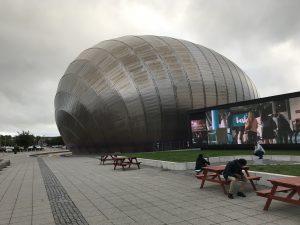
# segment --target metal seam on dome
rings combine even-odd
[[[240,69],[235,65],[236,64],[232,62],[233,65],[235,69],[239,75],[240,78],[242,83],[243,91],[243,100],[244,100],[248,99],[246,97],[245,89],[246,89],[247,86],[248,90],[249,93],[249,88],[246,80],[246,86],[245,88],[244,85],[244,83],[241,75],[238,69]]]
[[[106,143],[108,139],[104,133],[101,128],[101,126],[99,126],[98,122],[92,113],[90,113],[91,116],[96,124],[97,127],[97,129],[98,127],[101,132],[104,140]],[[87,87],[88,87],[90,86],[86,85],[87,83],[82,77],[78,76],[77,76],[79,81],[83,82]],[[100,100],[102,100],[103,103],[104,101],[96,92],[91,86],[89,89],[91,89],[96,95],[97,96],[98,96]],[[76,75],[72,73],[69,73],[64,75],[68,76],[71,75]],[[79,60],[86,61],[88,64],[89,62],[89,61],[85,59],[81,59]],[[56,93],[64,92],[62,93],[67,93],[69,92],[62,91],[58,92]],[[104,111],[103,113],[101,109],[101,114],[104,115]],[[90,112],[87,107],[84,108],[86,108],[88,112]],[[80,100],[79,102],[83,105],[84,105]],[[68,94],[72,96],[74,96],[70,94],[70,93]]]
[[[144,103],[143,98],[144,100],[144,96],[141,94],[140,89],[137,84],[136,87],[139,93],[139,95],[141,99],[141,103],[143,107],[144,116],[145,118],[146,130],[146,134],[148,137],[149,133],[149,126],[148,128],[149,122],[147,116],[147,114]],[[117,41],[121,43],[122,43],[128,47],[128,48],[132,50],[132,51],[139,60],[140,65],[142,65],[144,69],[145,68],[146,68],[147,74],[148,76],[148,72],[151,73],[149,68],[148,67],[141,59],[137,52],[128,44],[122,41],[118,40]],[[151,74],[151,79],[149,79],[153,82],[153,86],[156,92],[158,101],[159,101],[159,104],[161,104],[158,92],[157,94],[156,84]],[[160,106],[159,109],[160,110],[161,110]],[[114,39],[112,40],[117,40],[115,39]],[[161,114],[161,111],[160,112]]]
[[[243,93],[242,100],[244,100],[244,89],[242,80],[239,73],[238,73],[237,69],[234,65],[234,64],[231,60],[227,60],[227,63],[230,64],[236,73],[238,78],[240,82],[240,87],[242,90],[242,95]],[[238,94],[237,96],[237,102],[238,100]]]
[[[251,98],[250,88],[248,80],[246,75],[245,72],[236,65],[235,66],[242,72],[244,79],[245,77],[246,84],[248,88],[249,95],[247,99],[247,100]]]
[[[133,138],[132,129],[131,116],[129,116],[128,106],[127,105],[122,97],[122,96],[119,91],[115,88],[114,87],[115,85],[111,83],[111,81],[106,77],[106,73],[97,65],[97,67],[100,71],[103,76],[109,85],[112,89],[112,90],[116,92],[119,97],[119,98],[124,105],[124,107],[126,110],[127,115],[125,117],[127,118],[129,126],[130,126],[131,135]],[[111,55],[115,60],[115,57],[110,54],[110,52],[105,49],[97,47],[93,47],[88,49],[92,49],[105,52],[106,53],[109,55]],[[117,59],[116,61],[118,61]]]
[[[258,98],[259,96],[257,92],[257,90],[254,84],[248,75],[246,74],[249,80],[249,81],[251,84],[254,97],[254,98]]]
[[[146,135],[147,137],[148,132],[147,121],[147,117],[145,108],[140,91],[138,87],[134,81],[133,76],[132,78],[131,72],[127,71],[127,68],[120,59],[121,58],[117,58],[114,54],[110,52],[110,54],[121,66],[125,74],[129,77],[131,82],[133,86],[136,90],[137,93],[139,97],[139,102],[140,102],[143,113],[144,119],[144,124]],[[118,40],[119,39],[110,39],[112,40],[108,40],[108,41],[121,43],[122,44],[126,46],[127,48],[132,50],[127,44],[123,42]],[[136,54],[135,55],[136,57]]]
[[[194,53],[193,55],[191,51],[190,51],[193,57],[195,63],[196,63],[199,73],[200,77],[201,77],[203,90],[204,100],[204,107],[207,107],[207,100],[206,95],[205,84],[202,72],[201,71],[200,67],[194,56]],[[193,46],[197,49],[198,49],[198,45],[194,43],[190,42],[192,46]]]
[[[227,66],[228,70],[229,68],[231,78],[232,78],[233,83],[235,91],[235,101],[237,101],[237,94],[238,96],[237,91],[236,81],[234,77],[231,69],[230,66],[229,66],[227,61],[229,61],[228,59],[223,56],[224,55],[219,54],[220,56]]]
[[[193,91],[191,87],[190,78],[189,80],[189,75],[186,70],[185,64],[184,63],[181,59],[181,57],[177,57],[176,57],[178,61],[178,58],[179,58],[180,64],[182,65],[181,68],[183,68],[183,69],[187,82],[190,92],[189,95],[190,95],[191,107],[194,108],[193,97]],[[180,43],[180,44],[184,49],[188,50],[185,45],[183,45],[181,41],[178,39],[174,39],[176,38],[168,37],[171,39]],[[177,56],[178,56],[177,52],[175,51],[174,51]],[[190,54],[188,54],[189,55],[190,57]],[[189,51],[187,52],[189,53]]]
[[[225,84],[227,95],[227,102],[225,103],[229,103],[229,94],[228,87],[224,72],[222,67],[218,59],[214,53],[211,49],[205,47],[210,53],[211,51],[212,56],[213,55],[217,62],[222,72],[223,77],[225,82]]]
[[[147,36],[140,36],[141,40],[142,39],[150,45],[158,58],[160,59],[160,62],[165,73],[169,79],[170,83],[171,83],[171,87],[170,87],[173,91],[173,96],[171,93],[170,95],[174,98],[176,114],[176,118],[178,118],[178,103],[177,94],[174,87],[174,83],[173,79],[171,75],[171,71],[170,71],[169,67],[163,58],[159,53],[157,49],[148,41],[147,40]],[[163,129],[165,129],[163,120],[161,120],[162,126],[161,135],[160,139],[164,138],[163,137]],[[166,111],[162,110],[162,115],[161,113],[162,119],[165,114],[165,112]],[[149,37],[154,39],[157,38],[158,40],[157,36],[151,36]],[[163,109],[164,109],[163,105],[159,106]],[[168,97],[167,95],[166,97]]]
[[[214,71],[213,73],[211,65],[210,63],[206,56],[202,50],[202,46],[203,47],[205,46],[195,45],[199,50],[203,56],[207,63],[210,69],[211,74],[214,82],[216,95],[216,103],[213,104],[218,105],[219,100],[218,91],[218,90],[215,78]]]
[[[248,77],[242,69],[242,71],[248,84],[249,90],[250,99],[254,98],[255,95],[254,94],[253,88],[251,83]],[[250,87],[251,85],[251,89]]]
[[[175,103],[175,107],[177,110],[177,96],[176,92],[174,88],[174,82],[170,74],[171,74],[171,73],[167,64],[166,64],[164,59],[161,58],[163,57],[159,54],[158,53],[157,49],[150,43],[146,40],[144,39],[146,38],[143,38],[147,36],[141,36],[142,37],[138,37],[148,43],[151,47],[155,53],[158,58],[160,59],[161,63],[162,67],[163,65],[164,70],[168,76],[169,79],[171,84],[172,84],[171,87],[173,91],[174,95],[173,95],[174,97]],[[153,37],[157,38],[157,36],[150,36]]]
[[[172,53],[172,55],[174,55],[176,59],[176,60],[180,66],[181,70],[182,70],[184,75],[185,75],[186,82],[189,88],[190,94],[189,92],[190,99],[190,103],[192,107],[192,105],[191,88],[189,83],[188,80],[186,73],[186,71],[182,68],[184,68],[181,62],[178,58],[178,55],[177,55],[175,50],[174,50],[169,42],[165,39],[159,36],[157,36],[157,38],[164,42],[168,46]],[[177,88],[176,89],[177,91]]]
[[[71,62],[66,71],[67,71],[69,67],[73,64],[78,61],[82,61],[81,60],[77,58]],[[65,74],[66,75],[71,73],[64,73],[60,80],[64,78]],[[84,67],[84,63],[83,65],[81,65],[80,69],[81,71],[82,67]]]
[[[195,64],[198,70],[200,77],[201,82],[202,80],[203,96],[204,94],[203,100],[204,108],[206,105],[206,96],[204,82],[203,77],[198,64],[194,56],[188,46],[186,46],[186,42],[187,43],[185,40],[177,39],[174,38],[174,39],[179,41],[184,47],[188,52],[188,53],[192,60]],[[194,46],[194,43],[188,42],[191,44]],[[193,107],[194,109],[194,104]],[[190,80],[189,81],[190,83]],[[192,96],[193,98],[193,95]]]
[[[110,52],[107,50],[103,48],[97,47],[92,48],[90,49],[96,49],[101,50],[108,54],[109,55],[113,58],[114,58],[117,63],[119,64],[122,69],[122,70],[126,76],[130,78],[130,82],[136,90],[138,93],[138,91],[135,85],[132,81],[132,79],[128,72],[126,70],[122,62],[117,58]],[[133,128],[133,124],[132,119],[130,114],[129,116],[129,110],[127,104],[123,98],[124,97],[119,98],[123,101],[127,112],[127,116],[129,119],[129,123],[131,132],[132,140],[134,143],[133,132],[134,132]],[[118,90],[116,89],[115,85],[111,85],[112,88],[121,96],[122,96]],[[107,42],[111,41],[113,40],[107,40]],[[111,83],[111,81],[108,82]],[[102,73],[105,74],[107,73]]]
[[[191,58],[195,64],[198,70],[200,77],[201,82],[202,80],[203,96],[204,96],[203,98],[203,102],[205,108],[206,104],[206,96],[204,82],[203,77],[198,64],[194,56],[188,46],[186,46],[187,42],[184,40],[178,39],[183,46],[187,49],[189,54]],[[194,43],[188,42],[191,43],[194,47]]]
[[[74,119],[85,133],[86,134],[88,134],[87,130],[86,132],[87,128],[86,130],[85,126],[82,125],[81,122],[80,123],[76,117],[74,117],[74,115],[72,113],[62,109],[56,109],[55,112],[55,120],[57,116],[56,115],[56,114],[58,111],[62,111],[69,115],[70,115],[70,117]],[[59,94],[64,93],[67,95],[71,95],[69,96],[74,97],[67,92],[59,92]]]
[[[149,75],[151,76],[151,80],[153,81],[154,86],[157,96],[159,105],[160,117],[160,134],[158,135],[159,139],[161,138],[162,134],[162,127],[163,127],[162,123],[163,117],[162,118],[163,111],[162,106],[162,102],[160,94],[161,94],[157,85],[157,84],[156,80],[155,80],[153,75],[154,71],[152,73],[152,69],[148,68],[150,67],[144,63],[143,63],[149,70]],[[141,37],[139,36],[131,36],[139,39],[148,45],[152,50],[156,56],[156,57],[160,59],[159,56],[156,51],[151,44]]]

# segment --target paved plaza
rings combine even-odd
[[[266,199],[256,196],[249,184],[246,192],[247,198],[236,197],[232,200],[228,199],[221,189],[219,185],[207,183],[203,189],[199,189],[200,183],[189,171],[174,172],[141,165],[141,169],[132,168],[124,171],[120,169],[114,170],[112,165],[99,165],[99,160],[92,156],[78,156],[64,157],[56,156],[28,157],[29,153],[7,154],[0,153],[1,158],[10,159],[11,165],[0,171],[0,225],[9,224],[19,225],[56,224],[81,224],[100,225],[143,224],[148,225],[177,224],[226,224],[230,225],[251,224],[300,224],[300,207],[280,202],[273,201],[268,212],[262,211]],[[265,187],[257,187],[261,189]]]

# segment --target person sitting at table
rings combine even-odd
[[[265,151],[261,145],[257,143],[257,146],[255,147],[254,154],[255,155],[259,157],[259,159],[263,159],[263,155],[265,154]]]
[[[241,158],[242,159],[238,159],[228,162],[224,170],[223,175],[226,180],[231,180],[230,185],[228,193],[228,198],[232,199],[234,198],[233,195],[234,191],[236,188],[239,181],[241,181],[241,184],[237,193],[237,196],[243,197],[247,197],[246,196],[243,192],[244,185],[246,184],[247,180],[244,175],[241,168],[247,164],[247,162],[245,159]]]
[[[210,163],[210,162],[203,157],[203,154],[199,154],[197,159],[196,160],[195,171],[198,175],[202,170],[202,167],[204,167],[211,164]]]

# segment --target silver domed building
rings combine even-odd
[[[55,117],[58,128],[66,144],[73,152],[144,151],[151,148],[158,143],[162,143],[174,149],[178,143],[184,143],[187,139],[186,113],[188,110],[252,99],[259,97],[256,87],[251,80],[238,66],[228,59],[214,51],[203,46],[186,41],[168,37],[150,36],[126,36],[104,41],[82,52],[68,67],[59,84],[55,99]]]

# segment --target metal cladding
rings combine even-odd
[[[259,97],[256,87],[248,76],[235,64],[223,56],[208,48],[184,40],[180,40],[168,37],[152,36],[125,36],[118,38],[104,41],[82,52],[68,67],[59,84],[55,99],[55,117],[58,128],[65,142],[72,151],[79,152],[143,151],[164,145],[168,148],[174,148],[180,143],[186,144],[187,137],[186,112],[188,110],[252,99]]]

